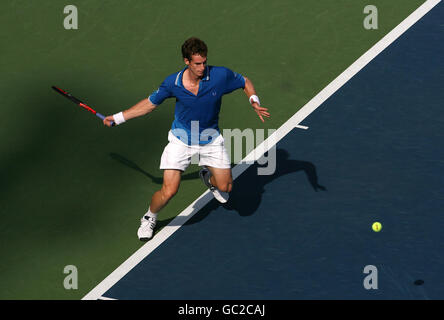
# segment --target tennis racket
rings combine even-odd
[[[69,93],[55,86],[51,86],[54,90],[73,102],[83,108],[94,114],[98,117],[103,120],[105,119],[105,116],[99,113],[83,102],[73,96]],[[110,125],[115,126],[115,124],[113,121]]]

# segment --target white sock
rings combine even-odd
[[[156,220],[157,218],[157,213],[152,213],[150,210],[150,208],[147,213],[146,212],[145,217],[150,217]]]

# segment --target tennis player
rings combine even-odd
[[[163,152],[160,163],[160,169],[164,170],[163,175],[163,185],[152,197],[148,211],[141,219],[141,224],[137,233],[139,240],[146,241],[152,238],[157,219],[157,215],[160,211],[178,191],[182,174],[190,164],[193,155],[197,154],[199,158],[199,164],[202,168],[199,173],[202,180],[219,202],[224,203],[228,200],[233,183],[229,156],[224,146],[224,139],[220,133],[218,122],[222,96],[240,88],[244,90],[253,109],[263,123],[265,118],[270,116],[266,108],[260,106],[260,102],[253,85],[249,79],[227,68],[207,65],[207,46],[202,40],[192,37],[184,42],[181,49],[183,58],[186,65],[184,69],[167,77],[156,91],[149,96],[125,111],[106,117],[103,121],[106,126],[110,126],[113,120],[117,126],[133,118],[149,114],[166,99],[174,97],[176,101],[175,108],[175,117],[168,135],[168,143]]]

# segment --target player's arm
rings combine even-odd
[[[104,124],[109,127],[111,126],[111,122],[114,121],[117,125],[124,122],[137,117],[143,116],[153,111],[157,107],[148,99],[150,98],[145,98],[130,108],[124,111],[111,116],[106,117],[103,121]]]
[[[269,109],[260,106],[260,102],[258,97],[257,97],[255,89],[253,83],[246,77],[244,77],[245,81],[245,84],[244,91],[248,98],[250,103],[252,106],[254,110],[258,115],[262,122],[264,122],[264,117],[270,118],[270,114],[267,110]]]

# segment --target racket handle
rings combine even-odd
[[[96,113],[96,117],[97,115],[100,119],[104,120],[105,118],[105,116],[97,112]],[[113,120],[111,123],[111,126],[115,126],[115,122]]]

